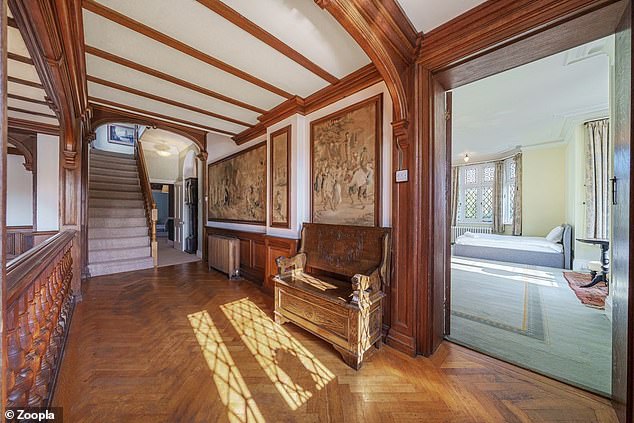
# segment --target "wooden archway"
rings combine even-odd
[[[206,152],[206,132],[196,129],[173,123],[160,120],[145,116],[100,105],[93,105],[92,110],[91,127],[93,131],[99,126],[110,123],[128,123],[145,126],[150,126],[172,132],[182,136],[192,141],[198,148],[199,152]]]

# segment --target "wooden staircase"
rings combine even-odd
[[[153,267],[150,233],[146,213],[144,198],[141,187],[137,162],[134,155],[121,154],[92,149],[90,155],[89,183],[88,254],[88,268],[90,276],[96,276],[145,269]]]

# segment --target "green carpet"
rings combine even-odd
[[[567,284],[560,269],[554,269],[454,257],[452,261],[451,330],[450,340],[557,379],[606,395],[610,393],[611,379],[611,324],[603,310],[592,309],[581,304]]]

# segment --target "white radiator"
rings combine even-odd
[[[238,238],[228,237],[216,235],[210,235],[208,239],[208,260],[209,268],[213,268],[222,272],[228,275],[230,279],[239,278],[240,258],[240,243]]]
[[[455,243],[456,238],[462,235],[466,232],[486,234],[491,234],[492,232],[491,227],[483,226],[465,226],[462,225],[458,226],[451,226],[451,243]]]

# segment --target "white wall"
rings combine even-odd
[[[92,144],[93,147],[100,150],[108,151],[118,153],[130,154],[134,154],[134,147],[117,144],[113,144],[108,141],[107,125],[102,125],[95,130],[96,137]],[[121,125],[132,126],[127,124],[123,124]]]
[[[144,147],[143,155],[144,154],[146,165],[151,182],[164,183],[173,183],[179,179],[180,179],[179,158],[178,154],[171,154],[170,156],[164,157],[159,155],[154,151]]]
[[[7,217],[6,226],[29,226],[33,225],[33,174],[24,168],[24,157],[20,155],[7,155]]]
[[[60,177],[59,166],[60,156],[59,137],[45,134],[37,134],[37,224],[37,231],[44,231],[59,230],[59,181]]]
[[[276,228],[266,226],[207,221],[207,226],[255,232],[263,232],[275,236],[294,238],[299,237],[302,223],[310,221],[310,198],[311,192],[310,169],[310,123],[325,116],[379,94],[383,94],[383,111],[381,173],[381,225],[391,226],[392,151],[392,103],[385,84],[381,82],[319,110],[305,116],[294,115],[267,128],[267,134],[245,144],[238,146],[228,137],[215,134],[207,134],[208,165],[223,158],[269,139],[271,133],[291,124],[291,156],[290,202],[291,216],[290,229]],[[267,145],[267,223],[271,221],[268,207],[270,184],[268,177],[270,173],[268,156],[271,156]],[[204,206],[207,206],[206,192]]]

